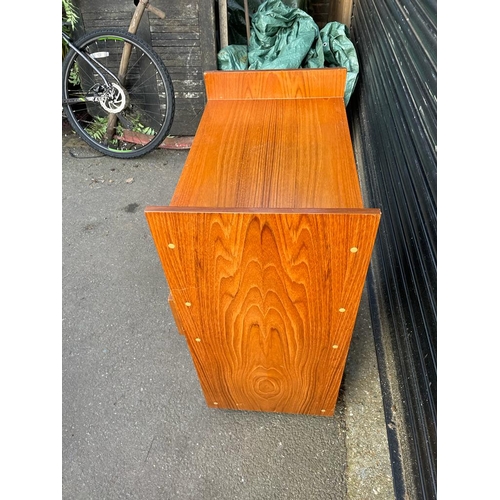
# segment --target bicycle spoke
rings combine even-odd
[[[158,146],[167,135],[173,120],[174,108],[174,95],[173,88],[168,72],[161,60],[146,43],[134,36],[117,30],[102,30],[81,38],[80,49],[117,76],[125,41],[132,46],[129,63],[122,86],[115,83],[115,88],[105,84],[88,62],[74,52],[65,65],[63,77],[63,97],[73,98],[77,96],[82,98],[81,103],[66,105],[68,118],[79,135],[93,147],[111,156],[134,157],[140,156]],[[109,111],[117,112],[116,133],[110,144],[106,144],[106,130]],[[78,75],[79,81],[76,89],[67,84],[73,73]]]

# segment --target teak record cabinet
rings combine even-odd
[[[364,209],[343,100],[346,76],[345,68],[314,69],[210,72],[205,73],[207,104],[181,175],[169,206],[147,206],[145,213],[170,290],[169,301],[179,332],[185,335],[208,407],[331,416],[334,410],[381,214],[379,209]]]

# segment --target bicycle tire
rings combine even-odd
[[[62,68],[63,100],[63,109],[70,124],[79,137],[96,150],[108,156],[119,158],[136,158],[144,155],[155,149],[164,141],[170,130],[174,118],[175,108],[174,88],[167,68],[153,48],[143,40],[135,35],[119,29],[102,29],[87,33],[75,42],[76,47],[96,60],[117,77],[124,45],[128,43],[131,47],[130,61],[122,85],[127,94],[126,107],[117,114],[116,133],[110,141],[103,132],[110,114],[99,102],[89,102],[88,97],[90,92],[103,81],[96,71],[76,52],[71,49],[64,59]],[[68,99],[74,99],[70,104]]]

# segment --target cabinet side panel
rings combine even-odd
[[[379,220],[379,213],[208,213],[163,211],[146,213],[151,230],[208,405],[212,407],[261,411],[326,415],[333,414]]]
[[[174,300],[171,294],[169,294],[168,301],[174,321],[178,330],[180,335],[185,335],[182,323],[178,315],[177,308]]]

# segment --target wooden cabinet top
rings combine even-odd
[[[363,208],[362,200],[343,98],[346,75],[345,68],[323,68],[317,69],[242,71],[217,71],[204,73],[208,101],[185,165],[170,204],[175,207],[261,208],[282,209]]]

